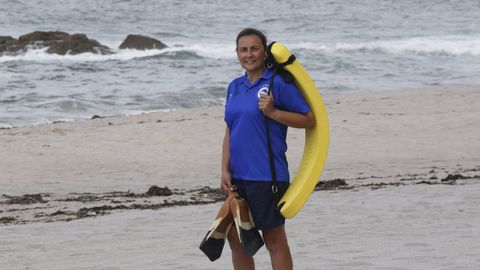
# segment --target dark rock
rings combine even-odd
[[[140,35],[128,35],[126,38],[119,47],[121,49],[135,49],[139,50],[156,49],[162,49],[167,47],[165,44],[160,41],[156,39]]]
[[[18,42],[18,40],[14,38],[13,38],[10,36],[0,36],[0,45],[1,45],[11,42]]]
[[[155,186],[151,186],[145,194],[148,196],[170,196],[174,193],[167,187],[161,188],[157,186],[153,185]]]
[[[69,54],[71,55],[75,55],[88,52],[92,53],[105,55],[106,54],[113,54],[113,52],[107,47],[101,44],[97,41],[93,39],[89,39],[86,35],[82,34],[76,34],[69,36],[57,43],[50,46],[50,48],[46,51],[49,53],[53,53],[61,55]]]
[[[71,35],[67,33],[58,31],[45,32],[43,31],[37,31],[20,36],[18,40],[11,37],[0,37],[0,54],[5,52],[12,53],[24,52],[29,48],[48,48],[47,53],[63,55],[68,54],[74,55],[87,52],[98,54],[113,54],[111,49],[101,44],[97,41],[89,38],[83,34],[77,34]]]
[[[69,36],[69,34],[64,32],[56,31],[45,32],[43,31],[37,31],[23,35],[19,37],[19,41],[24,44],[38,42],[55,41],[59,41],[63,40]]]
[[[19,40],[16,39],[11,37],[12,36],[0,36],[0,53],[7,52],[13,52],[21,49],[22,47],[19,41]]]

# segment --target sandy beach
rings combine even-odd
[[[226,245],[222,258],[213,264],[196,248],[217,211],[222,195],[217,191],[220,174],[221,144],[224,131],[223,107],[208,107],[79,121],[0,130],[0,261],[5,269],[228,269],[230,251]],[[332,145],[321,181],[342,180],[348,185],[315,192],[301,213],[286,224],[296,269],[480,269],[480,255],[480,198],[480,86],[453,86],[426,89],[342,94],[323,97],[329,113]],[[288,138],[290,171],[294,173],[302,154],[304,138],[302,130],[290,129]],[[266,250],[262,249],[257,257],[258,269],[270,269]],[[154,186],[169,188],[150,195],[148,189]]]

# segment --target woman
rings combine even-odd
[[[273,269],[292,269],[292,261],[284,226],[285,220],[275,207],[275,199],[272,193],[271,171],[269,159],[265,123],[265,117],[268,117],[271,141],[280,196],[285,192],[289,182],[288,166],[285,153],[287,148],[286,143],[287,127],[306,128],[315,126],[315,120],[307,104],[294,83],[287,83],[279,76],[275,76],[271,94],[267,96],[273,72],[265,67],[266,51],[266,36],[256,29],[248,28],[241,31],[236,38],[236,52],[240,64],[245,71],[245,75],[232,81],[228,88],[225,109],[225,121],[227,125],[223,143],[221,187],[226,192],[235,190],[241,196],[247,200],[256,226],[262,232],[265,244],[270,254]],[[233,264],[235,269],[254,269],[253,257],[245,255],[239,242],[236,230],[233,226],[229,233],[228,238],[232,253]]]

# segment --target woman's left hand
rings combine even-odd
[[[273,95],[261,94],[258,102],[259,110],[262,111],[265,116],[269,117],[273,114],[275,110],[274,105],[274,100],[272,96]]]

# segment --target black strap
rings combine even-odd
[[[266,130],[267,142],[269,157],[270,168],[271,172],[272,184],[272,192],[274,195],[277,194],[278,189],[276,173],[275,161],[273,160],[275,159],[272,146],[270,135],[270,131],[269,120],[267,116],[264,116],[265,128]],[[272,78],[269,85],[269,89],[267,93],[269,95],[271,95],[273,88],[274,81],[277,71],[276,73],[276,68],[274,68]]]
[[[293,63],[296,59],[295,55],[291,55],[286,62],[282,63],[277,63],[271,51],[271,47],[276,42],[273,42],[267,46],[267,58],[265,62],[266,67],[273,70],[272,78],[269,85],[268,95],[272,94],[274,83],[274,79],[278,73],[286,82],[293,82],[294,78],[289,72],[284,69],[284,67]],[[275,158],[272,146],[270,135],[269,119],[265,115],[265,126],[266,132],[270,166],[272,181],[272,193],[274,194],[275,204],[276,205],[280,199],[279,197],[275,163]]]
[[[292,54],[287,60],[286,62],[282,63],[281,63],[276,64],[280,67],[284,67],[293,63],[296,59],[295,55]]]

